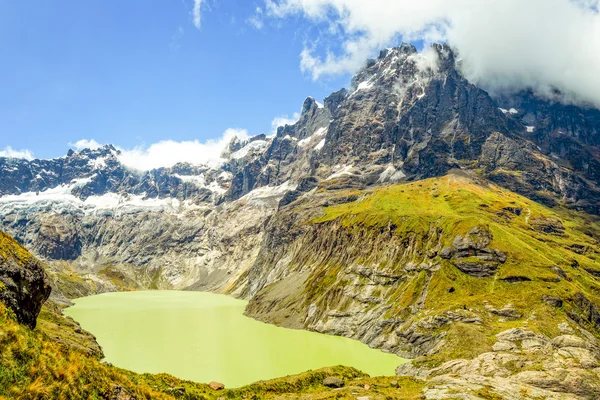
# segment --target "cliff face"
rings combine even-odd
[[[47,276],[41,263],[11,237],[0,231],[0,301],[15,313],[17,320],[33,329],[36,325],[36,320],[43,304],[49,297],[51,290]]]
[[[246,315],[274,324],[355,338],[375,347],[414,359],[413,363],[399,368],[399,374],[430,378],[455,374],[488,377],[490,382],[509,391],[523,383],[525,374],[534,387],[566,392],[592,398],[600,393],[597,374],[600,361],[598,306],[600,259],[600,226],[597,218],[583,213],[577,216],[564,209],[551,209],[524,197],[464,173],[454,172],[447,176],[367,191],[329,191],[325,188],[284,207],[269,224],[258,258],[247,276],[250,301]],[[562,346],[566,336],[580,344],[572,354]],[[542,369],[545,375],[531,372]],[[570,370],[570,376],[558,371]]]
[[[416,328],[415,322],[435,311],[458,313],[457,320],[480,320],[480,314],[502,309],[510,303],[521,320],[527,313],[518,310],[517,301],[530,311],[535,304],[548,307],[543,297],[553,297],[573,315],[584,311],[590,324],[582,326],[600,333],[600,325],[596,324],[579,300],[579,295],[596,299],[600,232],[596,218],[582,214],[575,223],[560,210],[552,210],[528,199],[462,173],[453,173],[441,179],[431,179],[370,191],[328,191],[324,189],[283,208],[269,224],[258,258],[247,275],[247,293],[251,300],[247,313],[284,324],[353,337],[411,358],[426,355],[442,337],[431,335],[428,340],[417,345],[405,337]],[[471,309],[480,308],[483,300],[492,307],[479,310],[476,316]],[[294,305],[288,321],[283,312],[290,304]]]

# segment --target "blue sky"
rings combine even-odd
[[[199,29],[193,24],[193,0],[122,1],[118,0],[63,0],[59,3],[45,0],[20,1],[0,0],[0,49],[3,61],[0,65],[1,86],[0,99],[0,148],[30,149],[36,157],[47,158],[65,155],[69,143],[85,138],[129,148],[168,139],[177,141],[216,138],[229,128],[245,128],[251,134],[270,133],[273,118],[299,111],[305,97],[311,95],[319,100],[348,83],[348,74],[316,80],[299,68],[300,54],[306,41],[318,35],[320,27],[307,25],[301,18],[289,18],[265,24],[260,30],[248,22],[262,3],[242,0],[208,0],[201,6],[201,24]]]

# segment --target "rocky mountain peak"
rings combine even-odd
[[[404,44],[400,46],[382,50],[377,59],[371,59],[367,61],[364,67],[355,74],[352,80],[353,93],[378,86],[390,87],[397,86],[406,87],[431,78],[438,75],[455,71],[455,58],[452,49],[446,45],[435,44],[419,52],[412,44]]]

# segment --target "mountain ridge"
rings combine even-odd
[[[481,168],[486,176],[501,184],[508,168],[517,164],[522,172],[531,167],[522,157],[538,159],[535,167],[553,178],[540,182],[529,175],[511,189],[533,195],[545,190],[552,193],[539,196],[539,200],[551,202],[554,195],[575,207],[598,214],[598,204],[592,200],[599,193],[600,165],[597,149],[600,144],[600,111],[555,103],[536,98],[530,93],[495,99],[463,78],[457,70],[454,54],[448,46],[435,45],[420,54],[412,44],[382,51],[378,59],[369,61],[353,78],[351,90],[344,89],[327,97],[322,105],[310,97],[305,100],[299,122],[279,128],[274,138],[258,135],[244,142],[234,139],[225,151],[223,163],[218,167],[184,164],[142,172],[125,167],[118,159],[118,152],[111,144],[95,150],[69,151],[67,156],[52,160],[19,161],[0,159],[0,173],[4,177],[0,195],[36,192],[71,183],[73,179],[90,179],[71,191],[84,201],[89,196],[123,192],[148,198],[172,198],[205,202],[233,201],[261,186],[278,186],[291,179],[295,181],[308,176],[326,179],[338,165],[350,166],[353,157],[372,166],[391,166],[403,172],[405,181],[441,175],[453,168]],[[519,151],[504,151],[517,146]]]

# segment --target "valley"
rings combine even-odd
[[[600,110],[558,103],[525,92],[509,97],[494,97],[462,77],[451,47],[433,44],[434,63],[424,64],[425,55],[410,44],[382,51],[355,75],[350,88],[333,93],[322,103],[307,97],[298,121],[278,128],[276,135],[231,140],[217,166],[183,164],[140,172],[123,165],[120,152],[113,145],[81,150],[53,160],[0,159],[0,229],[6,232],[0,250],[4,308],[0,345],[4,347],[2,362],[14,372],[0,377],[0,396],[6,396],[18,377],[28,381],[17,389],[21,398],[36,398],[36,390],[56,390],[51,397],[69,398],[68,390],[80,390],[93,398],[294,398],[391,398],[452,399],[459,392],[471,399],[596,399],[600,392]],[[248,317],[303,334],[323,334],[358,340],[399,360],[391,377],[366,377],[382,373],[372,365],[335,367],[217,392],[205,386],[160,374],[136,374],[100,362],[103,354],[111,361],[111,344],[102,349],[88,330],[105,342],[93,322],[73,313],[94,295],[123,291],[123,297],[180,290],[182,296],[205,291],[229,296]],[[77,371],[54,368],[84,353]],[[201,331],[208,321],[186,317],[189,331]],[[345,379],[344,389],[322,385],[326,377]],[[32,366],[41,360],[51,360],[42,372]],[[35,264],[33,276],[18,271]],[[109,397],[116,387],[127,395]],[[130,365],[146,364],[140,355]],[[21,293],[38,294],[25,302]],[[282,375],[302,372],[280,369]],[[51,386],[49,376],[61,376]]]

